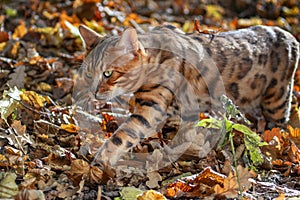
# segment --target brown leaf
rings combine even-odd
[[[53,95],[55,99],[59,99],[66,95],[68,93],[70,93],[73,86],[73,80],[69,78],[59,78],[55,79],[55,81],[57,85],[53,87]]]
[[[12,86],[16,86],[18,88],[24,88],[25,79],[26,75],[25,70],[25,66],[19,66],[15,68],[14,72],[9,75],[10,81],[9,79],[8,83],[12,88]]]
[[[103,171],[99,168],[95,166],[92,166],[89,172],[89,177],[88,177],[90,182],[96,184],[100,184],[104,182],[106,182],[106,177],[104,177],[104,175]]]
[[[0,31],[0,43],[5,42],[9,40],[9,36],[8,32]]]
[[[71,166],[71,168],[69,172],[68,172],[70,175],[70,179],[73,181],[74,185],[78,185],[85,175],[85,178],[88,175],[90,168],[89,164],[83,160],[78,160],[80,159],[72,161]]]
[[[105,179],[104,178],[103,171],[98,168],[99,167],[94,166],[90,166],[86,161],[79,159],[72,161],[71,165],[71,169],[69,170],[68,174],[70,174],[70,178],[76,186],[79,185],[79,184],[83,179],[90,183],[94,184],[98,184],[102,183]]]
[[[157,172],[153,171],[155,172],[149,172],[148,171],[147,176],[149,179],[146,183],[146,185],[150,188],[158,188],[160,186],[159,183],[159,182],[163,180],[162,179],[161,175]]]
[[[238,171],[233,174],[234,173],[230,173],[228,177],[224,179],[223,186],[222,188],[220,185],[216,185],[214,188],[216,195],[221,195],[226,197],[227,198],[235,198],[239,195],[238,194],[239,189],[246,190],[247,190],[250,188],[251,184],[248,179],[253,176],[249,172],[247,168],[243,168],[242,166],[238,166]]]

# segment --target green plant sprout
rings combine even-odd
[[[236,165],[236,160],[234,147],[233,142],[234,130],[238,131],[244,134],[244,139],[245,145],[247,152],[250,156],[250,158],[254,165],[262,164],[263,158],[259,147],[266,145],[267,143],[261,141],[260,136],[255,132],[245,125],[238,123],[232,121],[232,119],[241,119],[245,123],[249,125],[251,123],[246,118],[237,108],[231,99],[224,95],[220,98],[225,112],[223,115],[222,119],[208,118],[210,119],[204,119],[198,122],[197,125],[202,127],[220,129],[222,137],[217,147],[219,150],[229,139],[234,157]],[[228,138],[228,140],[225,139]]]

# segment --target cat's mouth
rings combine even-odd
[[[98,101],[103,102],[105,102],[109,100],[110,99],[109,95],[101,93],[95,93],[95,97]]]

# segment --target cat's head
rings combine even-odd
[[[136,30],[132,28],[129,28],[123,32],[121,36],[104,37],[84,26],[80,26],[79,29],[80,34],[83,40],[88,53],[83,62],[80,74],[90,87],[90,90],[98,100],[106,100],[121,95],[136,92],[141,85],[144,79],[143,75],[144,71],[142,61],[146,55],[142,45],[138,42],[138,38]]]

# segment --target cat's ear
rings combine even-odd
[[[91,50],[97,42],[103,39],[103,36],[102,36],[86,26],[82,25],[79,26],[79,31],[82,39],[84,43],[86,50]]]
[[[118,43],[117,42],[117,46],[121,48],[126,50],[126,52],[130,52],[132,51],[137,52],[139,48],[138,42],[138,38],[136,30],[133,28],[129,28],[125,30],[121,36],[121,37]]]

